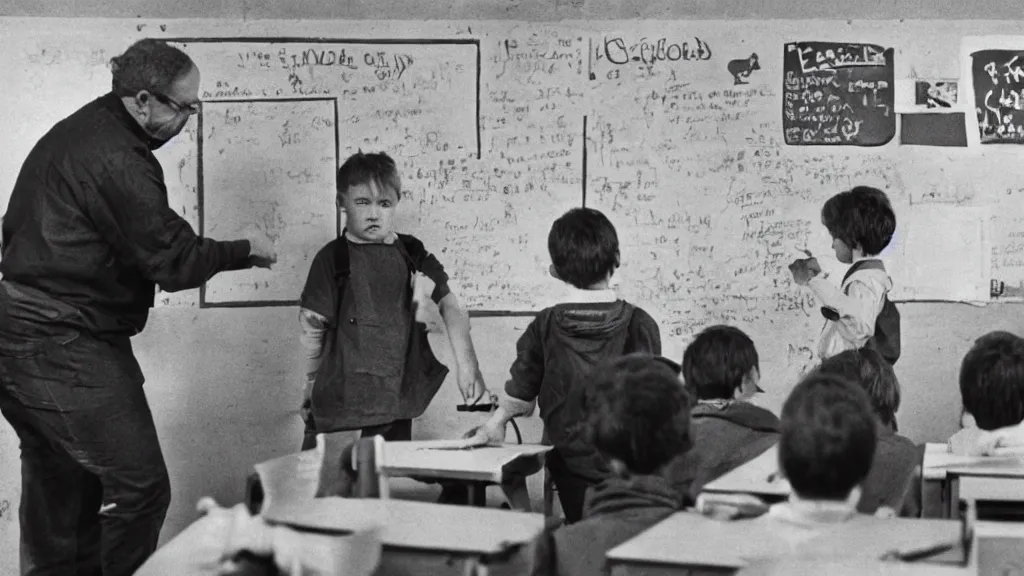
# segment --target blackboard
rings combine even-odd
[[[893,49],[871,44],[816,42],[786,43],[783,64],[783,128],[786,143],[790,145],[840,145],[879,146],[887,143],[895,136]]]
[[[1024,143],[1024,50],[984,50],[971,53],[972,73],[979,132],[981,143]]]

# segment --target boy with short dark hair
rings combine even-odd
[[[774,505],[769,510],[767,518],[813,529],[818,527],[847,521],[855,516],[857,503],[861,495],[861,486],[871,470],[876,444],[876,422],[866,393],[859,387],[835,375],[812,372],[794,388],[782,409],[779,460],[782,473],[793,489],[789,501]]]
[[[631,354],[603,365],[595,371],[591,384],[582,391],[581,405],[585,421],[586,437],[607,462],[612,475],[593,488],[582,521],[543,534],[538,543],[534,573],[564,576],[589,576],[608,573],[605,558],[606,552],[673,514],[682,502],[679,495],[661,473],[667,463],[690,448],[689,421],[690,399],[673,370],[654,357],[644,354]]]
[[[511,376],[497,410],[475,435],[480,442],[503,442],[507,423],[512,417],[531,413],[535,402],[540,405],[540,416],[545,425],[543,442],[555,446],[545,459],[549,474],[554,482],[567,522],[580,520],[586,489],[607,477],[608,471],[599,455],[582,435],[579,394],[589,384],[595,364],[633,352],[644,352],[660,356],[661,347],[659,326],[643,309],[619,299],[609,283],[619,264],[619,246],[615,227],[601,212],[587,208],[574,208],[553,222],[548,241],[552,276],[566,283],[567,293],[560,303],[542,310],[529,325],[517,343],[517,357],[510,370]]]
[[[683,353],[682,375],[687,389],[698,400],[691,412],[691,433],[695,448],[672,464],[670,476],[689,502],[695,501],[703,486],[756,457],[777,443],[779,436],[779,420],[772,412],[748,402],[755,394],[761,392],[758,354],[753,342],[742,330],[731,326],[710,326],[698,334]]]
[[[993,331],[977,339],[962,361],[959,377],[959,383],[964,410],[975,426],[965,428],[949,439],[951,452],[966,454],[990,454],[1009,451],[1021,452],[1024,448],[1024,339],[1014,334],[1003,331]]]
[[[401,195],[401,180],[394,161],[385,153],[358,153],[348,158],[337,171],[338,205],[346,214],[346,226],[341,236],[324,246],[314,258],[300,301],[301,342],[308,361],[303,415],[307,426],[302,449],[314,448],[317,433],[361,429],[363,437],[381,435],[387,440],[411,440],[411,420],[423,414],[449,372],[435,357],[427,339],[427,329],[419,313],[429,297],[438,307],[455,355],[457,382],[465,401],[473,403],[486,393],[470,334],[469,318],[450,289],[444,268],[416,237],[395,232],[393,216]]]
[[[826,279],[816,259],[808,253],[809,258],[795,261],[789,266],[795,283],[809,286],[823,306],[822,313],[826,320],[819,342],[818,357],[824,359],[843,351],[867,346],[876,348],[890,364],[894,364],[900,356],[900,313],[887,297],[892,288],[892,281],[878,256],[891,242],[896,226],[896,218],[890,202],[884,192],[872,187],[858,186],[829,198],[822,208],[822,222],[833,238],[832,247],[839,262],[851,265],[838,289]]]
[[[860,513],[874,514],[884,507],[901,516],[918,516],[920,512],[920,492],[917,488],[918,472],[923,464],[924,450],[910,440],[896,433],[897,428],[895,415],[900,405],[900,388],[895,372],[878,351],[870,348],[848,350],[824,360],[816,370],[820,374],[832,374],[859,385],[867,394],[877,421],[877,445],[872,467],[863,484],[863,492],[856,508]]]

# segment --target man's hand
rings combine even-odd
[[[469,404],[474,404],[478,402],[487,394],[488,390],[478,366],[475,366],[464,369],[460,368],[457,377],[457,383],[463,398],[464,403]]]
[[[249,260],[252,266],[262,268],[270,269],[272,265],[277,262],[277,254],[272,242],[261,236],[256,236],[249,239],[250,249]]]
[[[816,258],[812,257],[805,259],[799,259],[795,260],[789,265],[789,269],[793,277],[794,282],[799,285],[806,285],[813,278],[819,274],[822,270]]]

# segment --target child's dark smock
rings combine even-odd
[[[437,303],[450,292],[443,268],[417,239],[400,234],[394,244],[365,244],[352,242],[343,237],[327,245],[315,257],[300,305],[327,318],[328,327],[324,343],[324,357],[312,391],[312,410],[317,432],[358,429],[420,416],[447,375],[447,369],[437,361],[427,342],[425,325],[415,322],[412,301],[412,274],[419,270],[436,283],[432,298]],[[346,273],[338,257],[338,250],[347,250],[348,269]]]

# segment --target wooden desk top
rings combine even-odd
[[[966,567],[944,566],[920,563],[882,562],[863,559],[853,560],[821,560],[797,558],[780,558],[755,563],[738,571],[736,576],[867,576],[977,576],[977,571]]]
[[[741,493],[780,498],[787,498],[791,491],[788,481],[780,476],[779,471],[777,446],[773,446],[757,457],[704,486],[702,491],[724,493]],[[768,479],[774,474],[773,480]]]
[[[948,475],[973,476],[1024,477],[1024,455],[994,456],[967,456],[952,454],[948,452],[946,444],[938,443],[927,443],[925,450],[923,468],[923,475],[926,480],[944,480]]]
[[[385,547],[391,547],[474,554],[498,553],[504,550],[507,544],[521,544],[532,541],[543,529],[545,520],[542,514],[463,506],[396,500],[322,498],[303,502],[291,502],[272,506],[261,514],[269,522],[283,524],[303,529],[342,532],[363,528],[369,524],[380,526],[380,540]]]
[[[505,481],[510,466],[517,462],[525,459],[534,460],[536,465],[526,473],[537,472],[541,467],[539,456],[551,450],[551,446],[527,444],[506,444],[499,446],[484,446],[471,449],[433,449],[431,441],[413,441],[409,442],[389,442],[385,444],[384,470],[388,476],[415,476],[500,483]]]
[[[946,520],[886,519],[863,515],[845,523],[832,526],[809,529],[764,517],[749,520],[731,521],[714,520],[692,513],[681,511],[623,544],[609,551],[607,556],[611,561],[629,563],[655,563],[679,566],[693,566],[741,568],[758,559],[786,556],[820,557],[825,556],[876,560],[890,550],[908,551],[946,542],[959,542],[961,526],[959,522]]]
[[[431,441],[385,442],[384,470],[388,476],[397,477],[415,476],[447,479],[501,483],[511,474],[527,475],[538,471],[542,465],[541,455],[550,450],[551,446],[510,444],[483,447],[467,450],[430,450]],[[290,454],[255,465],[264,493],[264,506],[280,503],[312,499],[316,495],[322,465],[325,459],[340,458],[340,450],[328,442],[327,447]]]

